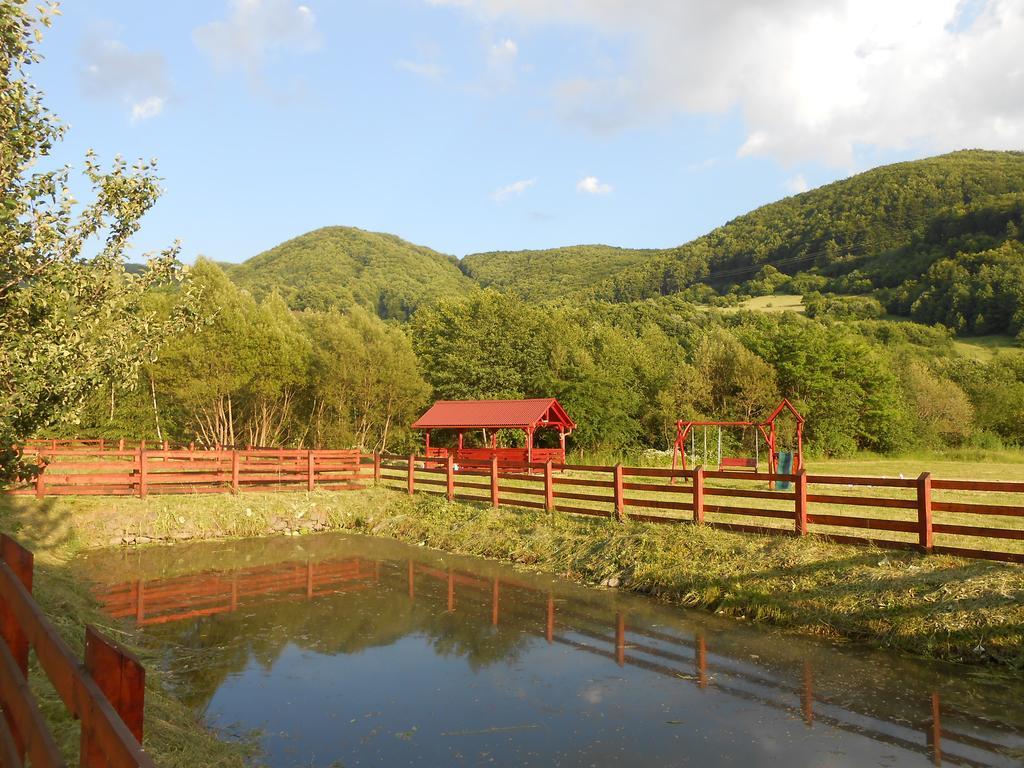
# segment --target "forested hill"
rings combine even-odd
[[[603,298],[626,301],[679,292],[699,281],[708,283],[721,290],[753,278],[768,263],[788,276],[808,271],[830,277],[847,274],[870,264],[874,272],[886,271],[888,283],[919,275],[923,263],[905,249],[916,240],[924,240],[937,221],[963,218],[963,214],[999,197],[1004,211],[1012,218],[1005,196],[1024,194],[1024,153],[970,150],[882,167],[758,208],[689,243],[663,252],[600,282],[596,293]],[[985,225],[985,248],[1000,245],[1009,220],[1002,217],[1002,233],[991,231],[999,216],[983,222],[983,215],[961,223]],[[914,269],[900,270],[900,264],[882,266],[891,255]],[[879,285],[863,281],[855,287],[862,291]]]
[[[690,242],[672,249],[633,250],[601,245],[584,245],[534,251],[478,253],[459,260],[390,235],[332,226],[295,238],[226,271],[236,283],[260,298],[275,290],[294,310],[363,307],[384,318],[407,319],[421,305],[443,296],[462,296],[481,286],[517,294],[529,301],[598,299],[622,303],[676,294],[700,303],[733,305],[747,297],[778,292],[804,295],[809,313],[874,317],[885,311],[929,324],[940,323],[961,334],[1018,334],[1024,325],[1024,153],[972,150],[885,166],[758,208]]]
[[[421,304],[442,296],[463,295],[475,289],[474,283],[461,272],[455,258],[405,241],[393,235],[369,232],[355,228],[336,226],[322,228],[294,238],[227,270],[232,280],[259,298],[276,291],[292,309],[310,309],[347,308],[357,304],[385,318],[405,319]]]
[[[580,245],[540,250],[502,251],[473,254],[465,257],[461,263],[464,272],[484,287],[492,287],[503,292],[513,291],[526,299],[540,301],[589,289],[599,282],[612,277],[629,267],[639,265],[664,252],[647,249],[626,249],[603,245]]]

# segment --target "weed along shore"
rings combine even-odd
[[[840,641],[856,641],[928,658],[1004,670],[1024,669],[1024,573],[1019,566],[831,543],[812,536],[799,539],[728,532],[703,526],[621,522],[509,508],[498,509],[423,496],[410,497],[381,487],[363,491],[157,497],[144,500],[78,497],[38,500],[26,497],[7,497],[2,500],[4,527],[48,553],[54,574],[62,572],[73,553],[123,542],[145,543],[345,531],[388,537],[449,552],[493,559],[595,585],[612,585],[670,603]],[[62,589],[73,590],[83,616],[96,617],[81,588],[65,579]]]

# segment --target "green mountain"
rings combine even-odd
[[[586,290],[603,280],[610,278],[628,268],[640,265],[661,252],[655,250],[627,249],[603,245],[581,245],[540,250],[500,251],[467,255],[461,262],[462,270],[483,287],[492,287],[503,292],[514,292],[529,300],[541,301]]]
[[[233,280],[259,297],[276,290],[293,309],[363,306],[385,318],[407,319],[418,307],[441,296],[464,295],[481,286],[518,294],[528,301],[596,299],[624,303],[672,295],[702,303],[734,305],[746,297],[780,293],[803,294],[808,313],[850,319],[877,317],[887,311],[929,324],[939,323],[963,334],[1018,334],[1024,326],[1024,153],[971,150],[881,167],[756,209],[688,243],[671,249],[633,250],[601,245],[584,245],[543,250],[478,253],[459,260],[391,236],[343,227],[325,228],[300,236],[227,270]]]
[[[342,309],[359,304],[383,318],[406,319],[421,304],[442,296],[463,295],[475,290],[475,284],[461,272],[455,258],[405,241],[393,235],[369,232],[355,228],[335,226],[322,228],[294,238],[227,270],[230,277],[238,285],[249,290],[259,299],[275,290],[292,309],[324,309],[334,306]]]
[[[868,274],[831,287],[861,291],[882,287],[881,273],[890,286],[921,273],[931,262],[907,246],[923,245],[930,233],[942,232],[942,222],[961,220],[958,236],[969,238],[971,224],[984,226],[985,248],[999,245],[991,230],[999,216],[987,217],[978,210],[999,198],[998,206],[1013,208],[1006,196],[1024,194],[1024,153],[968,150],[931,158],[881,167],[756,209],[687,244],[664,251],[597,284],[595,295],[611,300],[626,301],[679,292],[698,282],[706,282],[721,290],[757,277],[766,264],[786,275],[808,273],[834,279],[860,271]],[[1013,212],[1003,219],[1003,240]]]

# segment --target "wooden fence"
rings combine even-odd
[[[240,492],[244,490],[277,491],[325,489],[348,490],[363,488],[365,481],[372,480],[372,456],[364,456],[357,450],[299,450],[289,449],[215,450],[178,449],[172,450],[135,450],[101,449],[86,446],[37,449],[41,470],[31,482],[16,485],[9,493],[42,497],[56,495],[115,495],[144,497],[153,494]]]
[[[18,484],[8,492],[43,497],[54,495],[116,495],[145,497],[150,494],[224,493],[245,491],[358,490],[376,481],[414,494],[417,490],[463,501],[662,523],[697,523],[732,531],[802,536],[813,532],[840,542],[1024,563],[1024,483],[937,479],[926,473],[914,478],[858,477],[800,473],[787,475],[744,471],[581,465],[462,459],[458,464],[451,457],[362,454],[356,450],[253,449],[249,450],[145,450],[99,449],[91,445],[36,448],[42,469],[32,481]]]
[[[91,627],[86,628],[84,662],[79,660],[57,632],[32,597],[33,555],[5,534],[0,539],[0,704],[4,713],[0,721],[0,766],[22,766],[27,758],[33,768],[48,768],[66,765],[28,684],[29,654],[33,649],[37,660],[69,714],[81,722],[80,765],[89,768],[151,768],[154,764],[142,748],[144,689],[144,669],[134,657]]]
[[[818,475],[804,471],[790,475],[736,471],[676,470],[646,467],[504,463],[439,462],[436,458],[389,455],[380,458],[379,481],[410,494],[421,492],[469,502],[661,523],[697,523],[732,531],[797,536],[815,533],[839,542],[1024,563],[1024,483],[934,479],[927,473],[912,479]]]

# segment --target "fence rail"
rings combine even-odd
[[[378,458],[377,478],[385,485],[412,494],[417,492],[477,503],[658,523],[699,523],[723,530],[794,536],[816,533],[837,542],[862,544],[1024,564],[1024,483],[932,479],[929,473],[910,479],[821,475],[756,473],[743,471],[559,464],[551,462],[454,461],[410,455],[385,454]],[[942,493],[958,495],[956,500],[941,498]],[[959,500],[965,494],[972,494],[976,501]]]
[[[354,450],[305,450],[283,449],[217,450],[180,449],[150,450],[143,448],[132,450],[66,447],[38,449],[39,472],[32,481],[17,484],[8,493],[41,497],[59,495],[113,495],[146,497],[151,494],[210,493],[240,492],[244,490],[277,491],[325,489],[334,490],[353,490],[362,488],[373,479],[373,457]]]
[[[142,748],[145,670],[136,658],[90,626],[86,628],[84,661],[79,661],[32,598],[33,555],[6,535],[0,536],[0,703],[4,714],[0,721],[0,766],[22,766],[27,758],[33,768],[54,768],[66,765],[28,684],[29,654],[33,649],[39,664],[68,712],[81,723],[80,764],[84,768],[153,768],[154,764]]]
[[[927,472],[914,479],[807,474],[778,474],[728,470],[680,469],[509,461],[493,456],[485,460],[417,455],[363,454],[356,450],[251,449],[231,450],[95,448],[88,446],[37,447],[41,470],[33,480],[18,484],[7,492],[42,497],[54,495],[116,495],[145,497],[150,494],[237,493],[244,491],[355,490],[377,483],[412,494],[419,492],[467,502],[661,523],[696,523],[731,531],[797,536],[815,533],[841,543],[865,544],[1024,564],[1024,483],[935,479]]]

